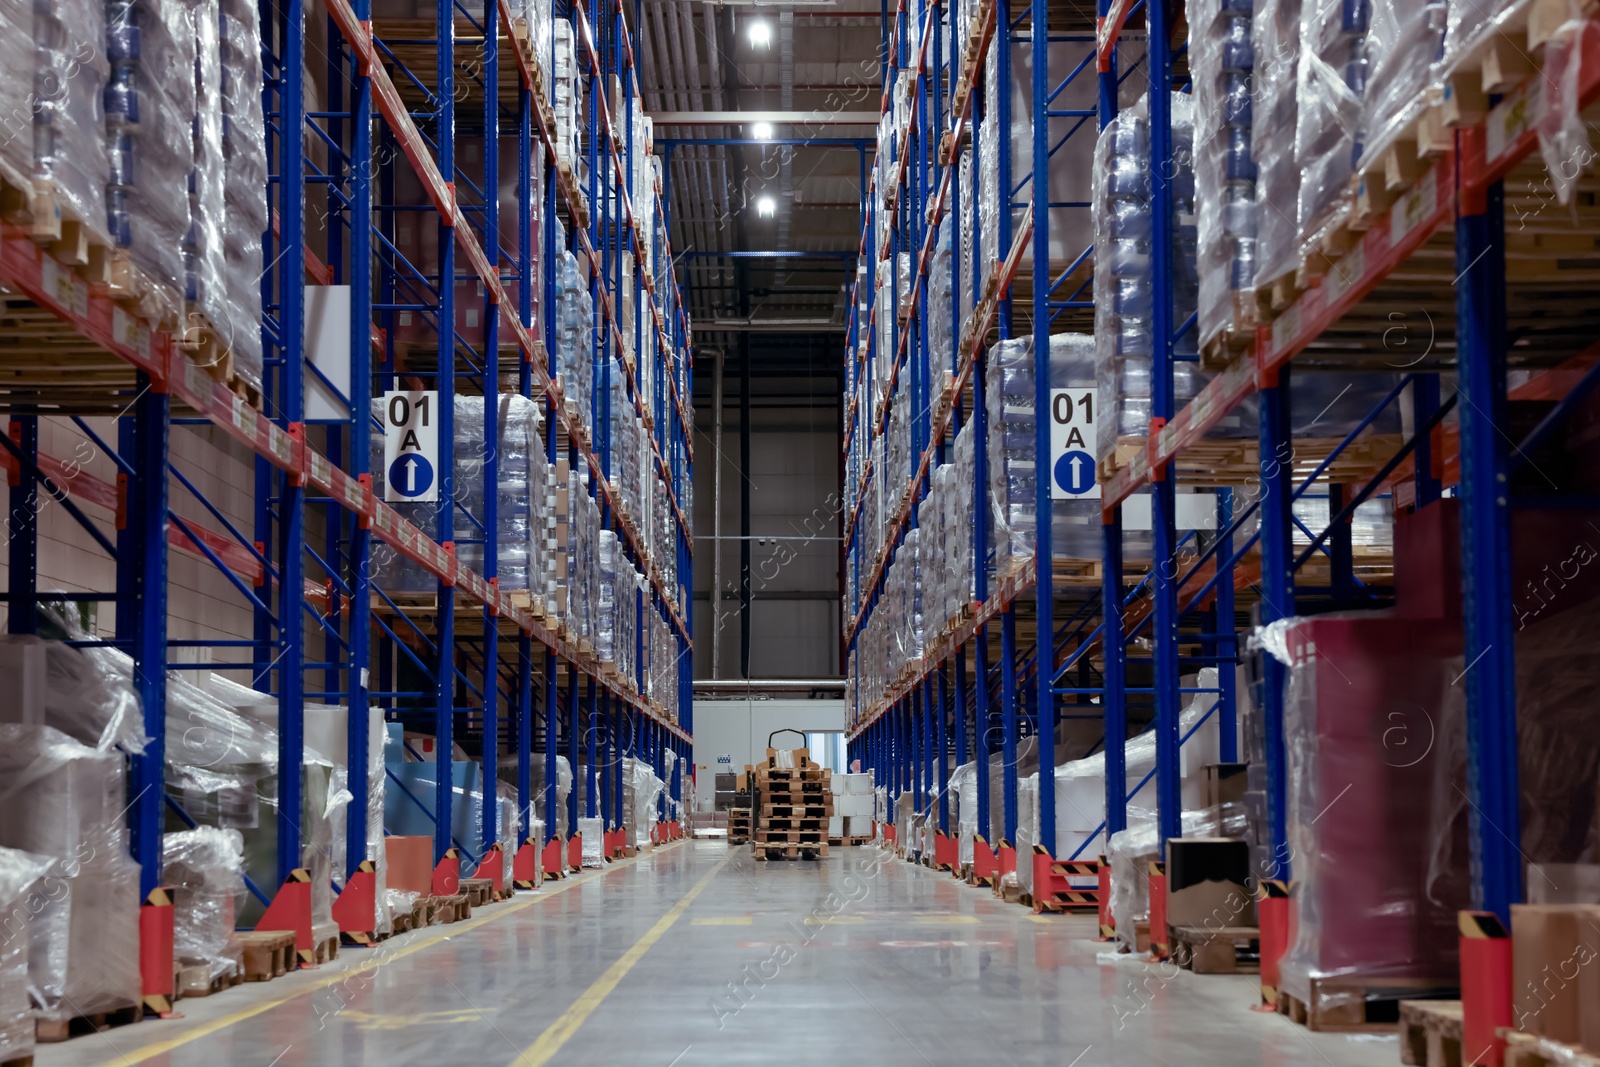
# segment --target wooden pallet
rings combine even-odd
[[[342,938],[336,933],[334,936],[322,938],[315,941],[309,954],[309,965],[319,966],[329,963],[338,957]]]
[[[1259,974],[1259,930],[1254,927],[1230,927],[1213,930],[1202,927],[1170,927],[1169,944],[1173,959],[1179,966],[1199,974]]]
[[[284,976],[296,968],[296,935],[291,931],[248,931],[237,934],[241,944],[244,981],[261,982]]]
[[[1231,306],[1226,324],[1219,332],[1200,346],[1200,365],[1204,371],[1222,371],[1234,357],[1249,348],[1254,339],[1256,326],[1260,324],[1259,305],[1254,291],[1236,291],[1229,294]]]
[[[1355,1033],[1393,1033],[1398,1023],[1400,1003],[1405,1000],[1424,998],[1432,992],[1443,998],[1455,992],[1454,983],[1447,980],[1398,977],[1371,977],[1349,975],[1310,979],[1310,1000],[1306,1001],[1280,989],[1277,1006],[1278,1013],[1313,1031]]]
[[[756,861],[792,860],[825,858],[828,854],[828,842],[801,844],[768,844],[757,842],[752,844],[752,851]]]
[[[206,997],[241,984],[245,979],[239,967],[215,978],[211,978],[209,961],[189,964],[178,964],[177,969],[177,998],[182,999]]]
[[[34,1056],[31,1053],[15,1057],[3,1060],[0,1060],[0,1067],[33,1067],[34,1061]]]
[[[472,907],[483,907],[495,901],[493,881],[487,878],[460,878],[458,884],[459,892],[466,897]]]
[[[762,821],[764,822],[770,819],[811,819],[826,818],[831,815],[831,804],[792,803],[782,803],[774,802],[763,806]]]
[[[444,924],[458,922],[471,917],[472,904],[463,892],[450,895],[439,895],[423,898],[427,901],[429,912],[429,924]]]
[[[870,836],[856,836],[830,837],[828,841],[829,845],[835,847],[856,847],[870,844],[874,839]]]
[[[64,1041],[73,1036],[104,1032],[110,1029],[138,1022],[143,1018],[143,1006],[138,1004],[131,1004],[113,1009],[60,1019],[47,1019],[41,1018],[36,1020],[36,1042],[41,1043],[51,1043]]]
[[[1399,1035],[1401,1063],[1423,1067],[1462,1067],[1462,1005],[1460,1001],[1408,1001],[1400,1003]]]
[[[752,840],[756,845],[790,843],[810,845],[825,843],[827,839],[825,831],[817,829],[773,829],[761,828],[752,835]]]
[[[1514,1030],[1510,1028],[1502,1028],[1497,1032],[1507,1043],[1502,1067],[1600,1067],[1600,1055],[1574,1046]]]

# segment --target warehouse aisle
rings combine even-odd
[[[1278,1018],[1247,1011],[1255,990],[1251,978],[1177,976],[1134,962],[1098,963],[1086,920],[1035,919],[1021,909],[867,848],[839,849],[824,863],[756,863],[746,850],[715,842],[686,842],[486,910],[464,925],[427,928],[364,953],[346,949],[338,965],[184,1004],[185,1020],[146,1023],[39,1049],[37,1067],[380,1065],[384,1067],[532,1067],[592,1063],[688,1067],[769,1062],[831,1064],[849,1059],[881,1064],[1166,1065],[1388,1065],[1399,1061],[1396,1039],[1311,1034]]]

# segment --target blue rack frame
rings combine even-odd
[[[589,117],[590,188],[585,199],[560,158],[535,79],[554,57],[535,57],[509,32],[509,5],[492,0],[480,11],[438,0],[434,34],[422,44],[439,75],[434,85],[405,66],[419,45],[372,35],[369,0],[328,0],[326,111],[306,111],[305,21],[298,6],[263,0],[266,111],[274,228],[263,236],[264,412],[201,373],[172,336],[126,318],[105,293],[87,289],[83,301],[62,300],[58,278],[71,270],[23,237],[8,233],[0,251],[0,276],[54,315],[64,336],[93,341],[126,362],[128,381],[114,449],[77,418],[78,429],[117,464],[118,482],[94,501],[119,512],[114,540],[69,498],[59,464],[40,453],[38,414],[13,413],[3,444],[20,516],[9,546],[9,630],[32,633],[40,604],[103,601],[115,605],[114,644],[131,653],[149,744],[133,762],[133,845],[145,894],[160,884],[165,795],[166,679],[174,648],[219,648],[281,702],[279,766],[300,766],[305,752],[303,702],[345,703],[349,711],[348,871],[367,859],[367,756],[370,715],[432,727],[441,771],[433,804],[436,861],[456,846],[475,859],[500,837],[491,803],[475,841],[452,839],[451,739],[462,728],[479,732],[484,793],[501,777],[500,740],[513,725],[518,805],[526,827],[533,808],[529,755],[544,736],[547,815],[554,811],[556,736],[577,737],[578,721],[557,722],[561,674],[571,695],[585,685],[605,728],[606,765],[590,764],[612,790],[610,830],[621,826],[622,756],[636,754],[668,782],[657,816],[681,801],[692,735],[691,631],[682,607],[692,586],[692,536],[679,502],[692,478],[690,324],[671,271],[636,279],[633,322],[619,322],[626,250],[670,264],[664,195],[649,220],[634,216],[633,115],[637,106],[631,28],[623,8],[559,7],[575,28]],[[640,673],[624,680],[558,626],[497,587],[497,456],[488,449],[482,465],[484,514],[471,516],[447,494],[432,529],[416,530],[378,500],[367,468],[373,396],[404,375],[425,377],[440,392],[441,439],[450,442],[455,395],[516,392],[544,402],[548,460],[561,448],[602,500],[605,521],[650,582],[631,604],[640,619]],[[612,484],[608,420],[563,410],[552,315],[536,319],[535,289],[553,305],[556,216],[568,218],[570,245],[593,272],[596,303],[595,361],[603,374],[629,331],[657,369],[650,394],[627,364],[625,395],[650,429],[647,465],[666,485],[671,537],[647,554],[639,516],[624,515]],[[180,420],[215,425],[255,453],[255,529],[242,532],[196,489],[169,454],[169,428]],[[252,639],[168,642],[167,560],[173,545],[205,559],[226,577],[255,617]],[[350,286],[352,370],[344,420],[306,423],[305,384],[332,385],[308,360],[303,326],[307,284]],[[37,588],[38,505],[57,501],[116,562],[115,590],[61,595]],[[437,603],[426,612],[404,611],[371,577],[371,552],[380,543],[422,565],[436,580]],[[677,647],[658,684],[677,699],[678,721],[645,695],[643,621],[663,620]],[[278,884],[300,865],[300,776],[280,774]],[[405,212],[438,226],[438,269],[422,270],[397,247],[395,220]],[[497,193],[502,136],[518,145],[516,247],[508,252]],[[406,363],[396,341],[403,313],[429,324],[432,371]],[[467,339],[456,326],[459,280],[479,283],[482,338]],[[172,513],[168,487],[175,479],[227,532],[218,534]],[[605,83],[615,74],[623,84],[626,114],[608,116]],[[480,572],[456,564],[455,544],[483,543]],[[418,205],[397,196],[398,174],[408,168],[425,195]],[[484,138],[478,160],[461,158],[456,141],[470,131]],[[485,404],[486,439],[496,439],[496,405]],[[414,667],[424,686],[400,685],[401,665]],[[502,85],[516,100],[514,118],[502,116]],[[478,50],[474,72],[457,75],[467,50]],[[532,225],[542,217],[543,246],[535,258]],[[310,518],[321,519],[321,543],[307,539]],[[277,887],[250,887],[265,903]],[[533,205],[536,175],[546,198]]]

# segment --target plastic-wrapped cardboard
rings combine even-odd
[[[120,753],[91,748],[50,727],[0,724],[0,846],[49,858],[53,865],[34,888],[27,904],[32,925],[28,967],[30,992],[39,1018],[62,1019],[135,1005],[140,1001],[139,953],[139,866],[129,857],[127,830],[122,819],[126,808],[126,762]]]
[[[240,948],[235,935],[239,906],[245,894],[243,840],[240,831],[203,827],[166,835],[163,840],[163,881],[174,890],[174,952],[182,964],[198,964],[206,969],[205,983],[237,973],[240,961]]]
[[[3,918],[5,936],[0,941],[0,1063],[21,1060],[31,1055],[35,1041],[35,1024],[29,997],[29,967],[33,920],[29,904],[35,887],[55,866],[50,858],[8,848],[0,848],[0,914]]]

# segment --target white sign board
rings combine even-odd
[[[1100,499],[1101,490],[1096,477],[1095,449],[1095,388],[1069,388],[1051,390],[1051,426],[1049,468],[1051,480],[1051,498],[1055,500]]]
[[[439,467],[438,414],[438,393],[434,391],[392,391],[384,393],[382,411],[384,430],[384,499],[388,502],[412,501],[431,502],[438,500]]]

